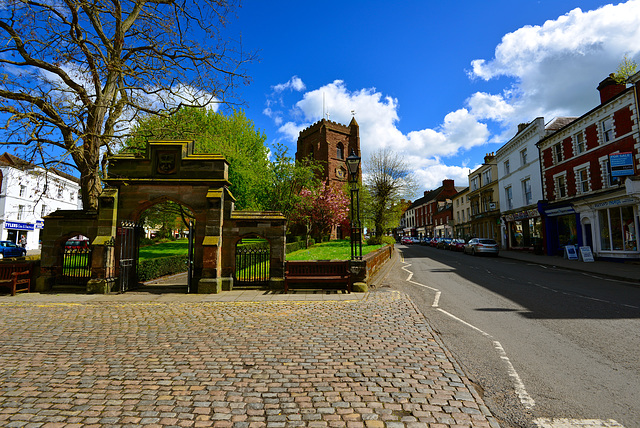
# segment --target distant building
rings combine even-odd
[[[545,136],[545,126],[543,117],[538,117],[530,123],[519,125],[517,134],[498,150],[495,155],[495,162],[497,167],[499,187],[498,192],[502,221],[501,225],[502,247],[508,249],[541,249],[543,239],[542,220],[537,208],[538,201],[543,199],[539,158],[536,143]]]
[[[471,211],[471,235],[475,237],[490,238],[495,239],[499,244],[501,243],[498,174],[494,153],[487,153],[484,158],[484,163],[478,168],[469,174],[469,191],[468,195]]]
[[[71,175],[57,171],[45,170],[8,153],[0,155],[0,240],[7,240],[17,243],[21,242],[22,237],[26,238],[26,249],[39,249],[40,231],[44,225],[44,217],[48,214],[59,209],[66,210],[73,210],[82,209],[79,180]]]
[[[611,76],[603,80],[598,86],[601,102],[598,106],[539,141],[544,201],[538,206],[543,217],[546,236],[546,250],[548,254],[562,254],[566,245],[589,246],[597,257],[617,259],[640,259],[638,213],[640,205],[640,193],[636,183],[640,164],[640,140],[637,92],[640,88],[640,73],[629,79],[633,85],[627,88],[625,84],[618,84]]]
[[[452,201],[454,220],[454,228],[453,237],[458,238],[465,239],[471,235],[471,226],[470,219],[471,215],[470,208],[470,202],[468,197],[469,187],[467,187],[462,190],[452,197]]]
[[[455,187],[453,179],[446,179],[442,181],[442,185],[435,190],[425,191],[422,197],[415,200],[404,213],[400,222],[401,231],[400,235],[405,236],[414,236],[422,239],[426,237],[431,238],[437,236],[435,215],[447,205],[451,203],[451,199],[460,191],[464,189],[463,187]],[[442,227],[438,228],[438,233],[452,233],[452,225],[446,228]],[[452,214],[450,214],[448,219],[452,219]]]

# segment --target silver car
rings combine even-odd
[[[486,238],[473,238],[468,241],[464,247],[464,254],[479,255],[486,254],[495,256],[497,257],[499,253],[499,248],[498,244],[494,239]]]

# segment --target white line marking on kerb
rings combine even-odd
[[[435,291],[436,293],[432,306],[442,313],[470,328],[478,332],[484,336],[492,340],[492,344],[500,357],[507,367],[508,374],[512,381],[516,393],[520,401],[526,409],[530,409],[535,406],[535,402],[532,397],[528,394],[522,381],[499,341],[494,340],[492,336],[481,329],[438,307],[441,291],[437,289],[411,280],[413,273],[407,269],[411,264],[405,263],[403,257],[403,263],[406,265],[402,267],[409,275],[406,281],[412,284]],[[562,428],[553,426],[552,428]]]

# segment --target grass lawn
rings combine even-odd
[[[142,247],[139,250],[139,259],[141,260],[172,256],[177,255],[188,255],[188,239],[181,239],[179,240],[153,245]]]
[[[351,249],[349,240],[337,240],[333,241],[317,244],[307,249],[304,249],[287,254],[286,259],[291,261],[296,260],[349,260],[351,257]],[[373,245],[369,246],[363,243],[362,250],[362,255],[364,255],[377,250],[384,245]]]

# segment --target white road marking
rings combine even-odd
[[[402,267],[409,275],[406,281],[412,284],[435,291],[436,293],[432,306],[442,313],[478,332],[484,336],[492,340],[493,345],[500,357],[504,362],[507,367],[507,371],[509,376],[512,380],[516,393],[520,401],[526,409],[530,409],[535,406],[535,402],[532,397],[528,394],[522,381],[499,341],[494,340],[492,336],[481,329],[438,307],[441,291],[435,288],[411,280],[413,273],[407,269],[411,264],[406,263],[403,258],[404,267]]]
[[[532,422],[540,428],[624,428],[624,426],[612,419],[605,420],[595,419],[574,419],[562,418],[558,419],[538,418]]]

